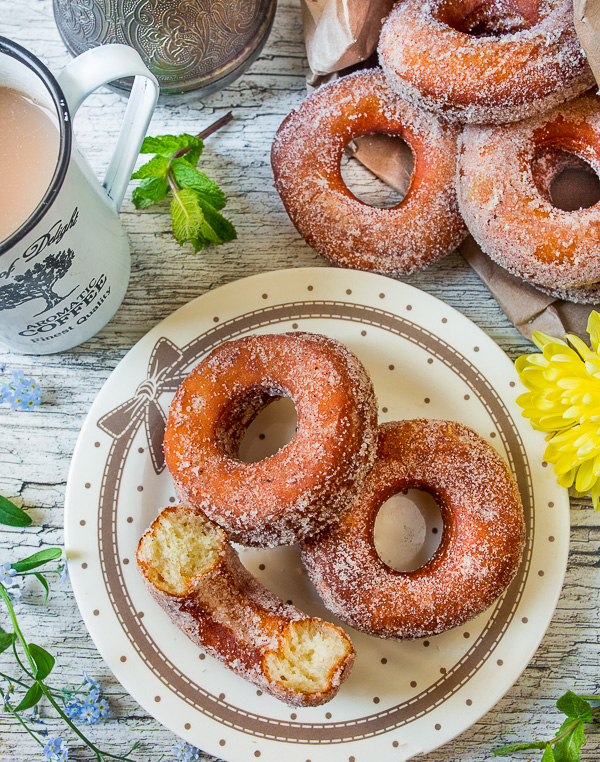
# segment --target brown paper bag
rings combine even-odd
[[[371,63],[376,51],[381,26],[385,17],[394,4],[394,0],[302,0],[305,41],[310,71],[308,78],[309,86],[316,86],[329,79],[342,75],[363,62]],[[558,337],[570,332],[586,339],[586,325],[591,309],[600,309],[600,305],[578,305],[548,296],[510,274],[487,257],[470,236],[458,249],[486,285],[507,316],[519,331],[528,339],[536,329]],[[354,140],[347,149],[378,177],[401,193],[405,192],[410,181],[412,157],[406,146],[381,134]],[[574,0],[574,8],[576,28],[596,79],[600,82],[600,3],[595,0]],[[573,188],[572,193],[577,194],[577,188]]]

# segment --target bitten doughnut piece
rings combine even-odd
[[[198,511],[185,506],[172,506],[164,510],[141,538],[137,552],[137,561],[150,592],[171,619],[192,641],[233,671],[284,702],[296,706],[317,706],[332,699],[351,670],[355,655],[351,642],[341,629],[318,618],[309,618],[293,606],[286,604],[261,585],[243,565],[221,530]]]
[[[317,536],[308,539],[302,547],[302,559],[316,588],[328,609],[349,624],[368,633],[390,639],[408,639],[434,635],[461,624],[482,612],[497,599],[514,577],[519,565],[524,544],[525,530],[521,500],[514,480],[502,458],[470,428],[452,421],[416,419],[409,421],[385,423],[381,426],[377,460],[364,485],[339,521]],[[394,571],[381,560],[374,545],[373,530],[378,510],[386,500],[401,491],[410,488],[424,489],[435,498],[441,510],[444,527],[439,547],[427,564],[414,571]]]
[[[352,491],[363,481],[374,460],[377,444],[377,408],[372,383],[361,361],[340,342],[319,334],[300,333],[251,335],[222,344],[201,361],[180,386],[171,405],[164,440],[166,462],[182,501],[197,507],[228,532],[229,537],[244,544],[264,547],[293,543],[325,527],[352,498]],[[291,441],[271,456],[256,462],[242,462],[237,456],[243,435],[256,414],[272,400],[290,396],[297,410],[297,431]]]
[[[369,70],[343,77],[314,91],[282,123],[273,142],[271,158],[276,188],[294,225],[307,242],[322,255],[340,266],[395,276],[407,274],[423,268],[454,250],[466,235],[466,228],[458,211],[454,179],[456,170],[458,128],[401,100],[392,92],[380,70]],[[340,169],[343,151],[351,140],[369,133],[380,133],[399,137],[407,143],[413,153],[413,170],[407,194],[398,205],[390,208],[373,207],[359,200],[344,183]]]
[[[379,59],[390,85],[398,95],[418,107],[430,110],[449,119],[465,123],[499,123],[516,121],[548,110],[594,86],[594,79],[574,28],[572,0],[404,0],[395,6],[383,26],[379,44]]]
[[[501,127],[466,127],[463,136],[459,163],[458,186],[460,208],[470,231],[485,253],[501,266],[542,291],[577,302],[597,302],[600,295],[600,203],[567,212],[552,203],[550,188],[555,177],[567,168],[584,168],[600,175],[600,98],[591,92],[558,107],[548,114]]]

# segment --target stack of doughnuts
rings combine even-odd
[[[395,276],[410,274],[454,250],[468,232],[496,263],[546,293],[578,302],[596,302],[600,294],[600,204],[570,211],[556,207],[551,197],[552,181],[570,166],[600,175],[600,99],[589,90],[596,84],[574,29],[572,0],[400,0],[383,24],[378,50],[381,69],[353,73],[318,88],[285,119],[275,137],[271,154],[275,185],[294,225],[311,246],[335,264]],[[404,200],[390,209],[374,208],[357,199],[346,186],[340,174],[341,156],[351,140],[371,132],[402,137],[413,153],[413,173]]]
[[[287,703],[311,707],[332,699],[352,667],[355,652],[347,635],[336,626],[305,615],[269,592],[244,568],[229,541],[260,547],[299,543],[303,562],[326,606],[346,623],[381,638],[404,639],[434,635],[456,626],[484,611],[501,595],[516,574],[524,544],[523,510],[515,481],[501,456],[472,430],[457,422],[419,419],[378,425],[376,401],[371,379],[360,360],[341,343],[322,335],[302,333],[249,335],[217,346],[182,382],[170,407],[165,438],[165,457],[182,504],[164,510],[139,541],[137,563],[154,598],[193,641],[243,677]],[[444,527],[439,548],[422,568],[408,572],[394,571],[379,558],[372,533],[377,512],[389,497],[411,487],[429,491],[440,506]],[[270,402],[285,395],[294,399],[299,423],[291,441],[269,457],[249,464],[238,459],[240,443],[251,420]]]

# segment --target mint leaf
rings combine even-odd
[[[559,738],[554,744],[554,757],[557,762],[580,762],[580,750],[586,741],[583,729],[583,721],[580,719],[576,721],[569,717],[562,726],[557,736],[569,728],[569,732],[562,738]]]
[[[160,154],[169,158],[175,152],[182,148],[191,146],[202,151],[202,142],[196,137],[185,133],[177,136],[173,135],[167,135],[151,137],[146,137],[141,145],[140,153],[151,153]]]
[[[205,216],[206,221],[213,229],[218,236],[221,242],[228,242],[237,238],[237,232],[233,224],[210,204],[199,197],[198,200],[199,204]]]
[[[161,155],[157,155],[141,166],[131,177],[131,179],[144,179],[151,178],[162,175],[166,175],[167,168],[170,160],[166,157]]]
[[[0,495],[0,524],[2,524],[10,526],[21,527],[29,526],[32,522],[31,517],[11,501]]]
[[[192,148],[180,157],[188,163],[195,167],[202,153],[203,149],[203,144],[200,140],[200,145]]]
[[[143,180],[138,187],[135,188],[132,193],[132,200],[137,209],[141,209],[146,208],[164,199],[169,189],[168,181],[166,176],[160,176],[152,179]]]
[[[187,156],[172,160],[171,167],[175,180],[181,188],[188,188],[194,190],[216,209],[220,209],[224,207],[226,202],[224,193],[218,186],[203,173],[199,171],[186,160]]]
[[[566,715],[571,718],[579,718],[586,722],[592,720],[592,707],[587,701],[571,691],[567,691],[564,695],[560,697],[556,703],[557,708]]]
[[[14,710],[16,712],[32,708],[34,706],[39,702],[43,694],[40,685],[36,682],[29,688],[24,697]]]
[[[204,220],[204,216],[194,192],[188,189],[183,189],[176,194],[171,204],[171,216],[174,235],[181,246],[186,241],[197,237],[200,232],[201,226]]]
[[[55,663],[55,659],[51,654],[41,647],[33,643],[28,644],[29,651],[36,665],[37,669],[34,677],[38,680],[44,680],[49,675],[53,668]]]
[[[556,762],[556,759],[553,752],[552,747],[548,744],[546,747],[544,754],[540,762]]]
[[[39,567],[51,561],[61,557],[62,553],[61,548],[47,548],[11,565],[19,573],[29,571]]]

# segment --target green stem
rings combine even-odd
[[[1,672],[0,673],[0,677],[4,678],[6,680],[10,683],[15,683],[25,688],[29,688],[29,685],[20,680],[7,675],[5,673]]]
[[[34,732],[29,728],[25,722],[9,703],[5,704],[7,705],[9,711],[19,722],[23,727],[29,734],[39,745],[43,747],[45,746],[44,742],[40,740]]]
[[[9,615],[13,626],[14,632],[17,636],[22,646],[33,673],[37,672],[37,666],[31,655],[27,644],[19,627],[13,607],[10,598],[3,585],[0,585],[0,597],[2,597],[7,606]],[[15,650],[15,654],[20,664],[21,663]],[[26,673],[27,671],[23,665],[21,665]]]

